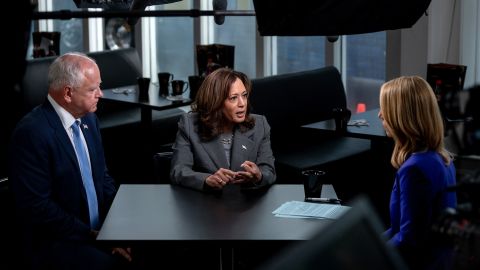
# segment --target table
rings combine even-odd
[[[302,126],[302,128],[307,128],[322,133],[334,134],[337,136],[341,136],[365,139],[370,140],[370,148],[372,153],[359,170],[355,177],[363,179],[369,179],[369,181],[362,181],[362,185],[354,190],[361,189],[363,193],[368,194],[381,218],[386,225],[390,220],[389,209],[388,207],[390,199],[391,188],[394,182],[396,170],[391,166],[390,161],[394,145],[393,139],[387,137],[381,121],[378,117],[379,108],[352,115],[351,120],[366,119],[370,125],[366,126],[348,126],[345,131],[339,132],[335,130],[335,123],[334,119],[313,123]],[[345,186],[348,186],[347,190],[351,189],[355,183],[346,183]],[[337,184],[338,190],[343,192],[343,188]]]
[[[368,121],[369,125],[367,126],[347,126],[346,131],[339,133],[335,130],[335,123],[334,119],[331,119],[314,123],[308,124],[301,127],[308,128],[322,131],[330,133],[335,132],[342,136],[360,138],[374,140],[383,140],[387,139],[387,137],[381,121],[378,117],[379,108],[374,110],[370,110],[363,113],[355,114],[352,115],[351,120],[355,120],[364,119]]]
[[[188,98],[173,101],[166,98],[158,94],[158,87],[150,83],[149,95],[149,99],[145,101],[139,101],[139,93],[138,86],[134,85],[119,87],[114,89],[110,89],[102,90],[103,94],[102,100],[103,99],[115,102],[127,103],[132,104],[141,108],[141,122],[144,127],[151,125],[152,119],[152,110],[164,110],[183,106],[191,104],[192,100]]]
[[[283,203],[292,200],[304,200],[303,185],[274,185],[264,191],[252,191],[240,192],[236,186],[229,186],[220,194],[210,194],[177,186],[166,184],[155,185],[145,184],[125,184],[120,187],[104,223],[96,240],[101,241],[120,241],[124,242],[147,241],[181,241],[182,243],[204,241],[222,243],[228,242],[257,241],[271,241],[308,240],[317,231],[332,221],[328,220],[285,218],[276,217],[271,213]],[[336,194],[331,185],[324,185],[322,196],[336,198]]]
[[[209,247],[214,246],[221,247],[223,252],[233,252],[233,248],[240,247],[247,245],[264,246],[273,245],[277,246],[293,241],[308,240],[312,237],[321,229],[333,221],[324,219],[290,218],[276,217],[271,213],[283,203],[292,200],[304,200],[303,185],[274,185],[267,189],[244,191],[240,191],[238,186],[232,185],[226,187],[221,194],[211,194],[167,184],[154,185],[140,184],[121,185],[97,238],[101,243],[126,245],[145,244],[155,244],[160,247],[165,246],[169,248],[176,246]],[[322,191],[323,197],[337,198],[335,191],[331,185],[324,185]],[[222,254],[222,265],[227,267],[233,260],[233,254]]]

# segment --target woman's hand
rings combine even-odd
[[[211,175],[205,180],[207,185],[214,188],[220,189],[227,184],[234,180],[236,173],[230,170],[223,168],[218,169],[215,173]]]
[[[253,162],[249,161],[245,161],[245,162],[241,164],[241,167],[245,169],[245,171],[242,171],[236,172],[234,183],[240,183],[249,182],[256,183],[262,180],[262,174],[260,170],[257,165]]]

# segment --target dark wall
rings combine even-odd
[[[20,110],[17,110],[19,103],[19,96],[15,86],[21,81],[25,67],[26,55],[30,33],[31,18],[33,10],[29,0],[8,1],[5,10],[10,10],[16,14],[13,16],[2,16],[2,25],[7,26],[2,28],[1,34],[2,38],[3,55],[4,61],[2,62],[3,68],[0,77],[0,81],[2,85],[0,101],[0,121],[1,125],[0,132],[0,178],[7,177],[7,171],[8,159],[7,155],[9,139],[14,127],[21,116]]]

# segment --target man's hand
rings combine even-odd
[[[126,260],[130,262],[132,261],[131,252],[131,248],[112,248],[112,254],[118,254],[125,258]]]
[[[131,248],[112,248],[112,254],[118,254],[123,257],[128,261],[130,262],[132,261],[131,252]],[[94,240],[97,237],[99,232],[95,230],[91,230],[90,233],[91,236]]]

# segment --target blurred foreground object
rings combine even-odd
[[[262,36],[313,36],[318,35],[331,36],[366,33],[404,28],[409,28],[414,25],[419,18],[423,15],[430,4],[431,0],[386,0],[382,1],[338,0],[311,1],[299,0],[294,5],[291,1],[281,0],[253,0],[255,10],[257,19],[258,30]]]

